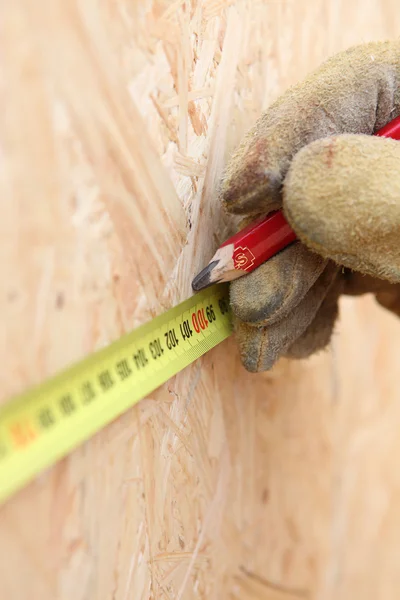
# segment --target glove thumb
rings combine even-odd
[[[284,181],[283,194],[283,209],[287,219],[301,241],[311,249],[324,257],[351,269],[395,283],[400,281],[400,142],[389,139],[363,135],[344,134],[318,140],[301,149],[294,158]]]

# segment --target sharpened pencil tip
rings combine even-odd
[[[219,262],[219,260],[210,262],[193,280],[192,283],[192,287],[194,291],[199,291],[214,284],[219,282],[216,280],[212,280],[212,274],[213,270]]]

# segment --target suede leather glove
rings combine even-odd
[[[229,284],[237,339],[243,364],[247,370],[255,372],[269,370],[280,356],[304,358],[328,345],[338,314],[338,301],[341,294],[374,293],[379,303],[400,316],[400,141],[371,136],[400,113],[400,41],[365,44],[352,48],[331,58],[301,83],[289,89],[261,117],[245,137],[228,165],[221,187],[221,200],[228,212],[245,216],[244,223],[281,207],[299,240],[249,274]]]

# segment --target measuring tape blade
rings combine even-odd
[[[20,395],[0,409],[0,503],[5,500],[40,472],[53,464],[180,371],[228,337],[232,331],[227,288],[224,284],[206,289],[121,338],[106,348],[93,354],[35,388]]]

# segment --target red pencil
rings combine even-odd
[[[296,240],[296,235],[287,222],[281,210],[272,213],[250,225],[231,237],[222,244],[206,267],[193,279],[192,286],[195,292],[216,283],[232,281],[252,271],[280,251]],[[400,140],[400,115],[377,132],[375,135]]]

